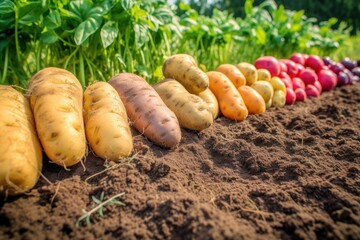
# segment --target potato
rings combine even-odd
[[[156,144],[163,147],[170,148],[177,146],[181,139],[181,131],[178,120],[173,112],[167,107],[158,94],[144,79],[134,74],[128,73],[122,73],[113,77],[109,82],[115,89],[118,93],[126,109],[128,117],[135,128],[146,137]]]
[[[234,65],[230,64],[221,64],[216,70],[216,71],[221,72],[227,76],[232,82],[236,88],[238,88],[246,84],[246,79],[242,72]]]
[[[126,110],[116,90],[109,84],[105,82],[97,82],[89,86],[88,86],[84,93],[84,120],[87,139],[91,147],[95,154],[105,160],[113,161],[117,161],[131,154],[133,147],[133,142],[129,124],[128,121]]]
[[[260,80],[266,81],[270,81],[271,77],[271,76],[270,72],[266,69],[257,69],[258,77],[257,79]]]
[[[240,121],[245,119],[248,115],[248,111],[242,98],[240,94],[234,85],[227,76],[220,72],[215,71],[211,71],[206,73],[208,74],[210,85],[210,90],[213,92],[217,99],[220,107],[220,110],[225,117],[233,120]]]
[[[31,106],[33,111],[39,138],[46,154],[53,162],[64,167],[71,166],[79,162],[84,157],[86,150],[86,141],[83,117],[83,92],[81,84],[73,74],[66,70],[58,68],[51,67],[43,69],[34,75],[30,81],[28,90]]]
[[[42,167],[42,155],[41,146],[37,137],[33,115],[28,100],[19,92],[9,86],[4,86],[0,85],[0,159],[0,195],[11,196],[23,193],[33,188],[39,178]]]
[[[217,100],[215,96],[209,88],[204,91],[198,94],[199,98],[200,97],[207,103],[210,110],[213,116],[213,119],[215,119],[218,117],[219,113],[219,105]]]
[[[286,86],[282,80],[278,77],[272,77],[270,80],[270,82],[273,87],[274,91],[280,90],[284,92],[285,96],[286,94]]]
[[[203,99],[196,95],[190,93],[177,81],[173,79],[164,79],[158,83],[153,86],[165,103],[175,114],[179,121],[180,126],[187,129],[199,131],[209,127],[213,122],[213,116],[211,112],[207,103]]]
[[[268,102],[265,103],[266,109],[268,109],[272,107],[272,99],[269,99]]]
[[[198,94],[203,91],[207,89],[209,85],[209,81],[207,75],[203,71],[199,69],[194,58],[189,55],[183,54],[178,54],[172,56],[165,61],[162,68],[163,74],[165,78],[169,78],[174,79],[181,83],[185,88],[189,92],[193,94]]]
[[[270,82],[265,81],[261,80],[259,81],[257,81],[252,84],[251,87],[257,91],[263,98],[265,102],[267,102],[271,99],[272,99],[274,92],[274,90]]]
[[[249,114],[259,114],[265,112],[266,109],[265,102],[262,96],[254,89],[249,86],[242,86],[238,88],[238,90],[248,110]]]
[[[272,101],[272,106],[275,107],[282,107],[284,106],[286,102],[286,98],[285,93],[281,90],[276,90],[274,93],[274,95]]]
[[[244,62],[242,62],[236,65],[238,69],[242,72],[246,79],[246,85],[251,86],[254,82],[258,80],[258,74],[257,70],[254,65]]]

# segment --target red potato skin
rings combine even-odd
[[[134,74],[128,73],[122,73],[113,77],[108,83],[113,86],[118,93],[126,109],[130,121],[135,128],[146,137],[156,144],[166,148],[172,148],[178,145],[181,139],[181,131],[178,120],[173,112],[167,107],[158,94],[144,79]]]
[[[258,69],[262,68],[266,69],[270,72],[271,76],[272,77],[277,76],[280,74],[281,68],[279,62],[275,57],[269,56],[265,56],[258,58],[255,62],[255,67]]]

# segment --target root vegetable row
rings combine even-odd
[[[219,115],[237,121],[244,120],[250,114],[262,114],[270,106],[280,107],[285,106],[286,86],[278,77],[272,77],[270,71],[263,69],[257,69],[249,63],[241,63],[237,65],[223,64],[214,71],[204,73],[197,65],[195,59],[188,55],[180,54],[169,57],[164,63],[163,72],[165,79],[151,87],[143,78],[126,72],[115,76],[108,82],[96,82],[83,91],[79,82],[73,74],[63,69],[55,68],[46,68],[33,75],[25,96],[9,86],[0,86],[0,154],[0,195],[17,195],[32,189],[39,178],[42,167],[42,149],[51,161],[66,168],[78,163],[86,156],[87,142],[95,154],[104,160],[117,161],[130,155],[133,149],[133,141],[130,128],[132,126],[154,143],[165,148],[177,147],[181,139],[181,128],[199,131],[208,128]]]

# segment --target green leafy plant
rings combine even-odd
[[[83,210],[84,215],[83,215],[78,219],[76,223],[76,227],[79,227],[82,221],[85,221],[87,225],[91,225],[91,215],[97,212],[99,217],[103,217],[104,216],[103,209],[105,206],[118,205],[125,206],[125,204],[117,199],[125,194],[124,192],[122,193],[117,194],[108,199],[104,201],[104,192],[101,192],[100,197],[99,199],[94,196],[92,196],[93,206],[91,210],[87,211],[83,209],[82,212]]]

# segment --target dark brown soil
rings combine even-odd
[[[86,172],[80,163],[67,171],[51,163],[45,163],[43,173],[53,184],[41,179],[35,188],[28,194],[0,202],[0,239],[360,239],[360,84],[335,89],[332,93],[323,93],[319,99],[312,99],[279,109],[272,109],[261,115],[250,116],[243,122],[234,122],[220,117],[212,126],[200,133],[184,130],[180,146],[172,150],[166,150],[154,145],[142,136],[134,134],[136,154],[124,164],[107,165],[107,170],[101,173],[105,168],[103,161],[91,155],[85,160]],[[93,196],[99,198],[103,191],[105,200],[119,193],[126,193],[119,198],[125,205],[103,206],[103,218],[96,213],[91,215],[91,226],[82,221],[78,228],[75,223],[83,214],[82,209],[89,210],[94,206]],[[98,173],[88,181],[86,178]]]

